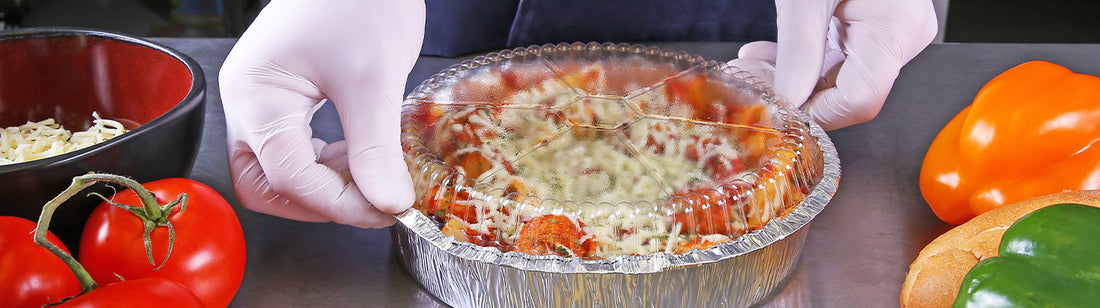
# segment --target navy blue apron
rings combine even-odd
[[[422,54],[452,57],[473,53],[546,43],[576,42],[730,41],[775,40],[776,31],[774,2],[761,0],[691,0],[673,1],[651,0],[426,0],[427,19]]]

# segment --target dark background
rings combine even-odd
[[[957,0],[949,2],[946,23],[942,30],[945,42],[1035,43],[1100,43],[1100,1],[1094,0]]]
[[[34,27],[41,26],[66,26],[89,27],[120,32],[143,37],[238,37],[267,0],[0,0],[0,21],[8,26]],[[943,42],[1042,43],[1100,43],[1100,0],[933,0],[941,11],[941,38]]]

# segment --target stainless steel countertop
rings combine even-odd
[[[903,69],[881,113],[873,121],[829,133],[841,157],[842,174],[839,189],[833,200],[812,224],[800,260],[784,288],[759,305],[765,307],[898,307],[898,296],[907,268],[922,247],[951,226],[937,219],[919,193],[918,176],[924,154],[935,135],[957,112],[970,103],[977,91],[992,77],[1016,65],[1031,60],[1045,60],[1061,64],[1077,72],[1100,76],[1100,45],[1050,44],[933,44]],[[188,54],[201,64],[208,79],[206,123],[201,152],[190,177],[214,187],[237,209],[248,245],[248,259],[244,281],[231,307],[426,307],[445,306],[421,289],[394,257],[388,229],[362,229],[334,224],[305,223],[278,218],[242,209],[233,195],[226,156],[224,116],[217,84],[218,70],[235,40],[158,38],[151,39]],[[653,43],[658,46],[695,53],[718,61],[736,57],[737,43]],[[425,78],[463,59],[422,57],[412,72],[406,89],[412,89]],[[315,134],[322,139],[337,140],[342,135],[335,111],[329,104],[314,116]]]

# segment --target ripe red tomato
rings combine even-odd
[[[143,235],[143,222],[138,216],[129,211],[105,202],[95,209],[87,222],[82,238],[79,260],[99,284],[108,284],[119,280],[116,274],[127,280],[134,280],[147,277],[164,277],[184,285],[208,307],[226,307],[238,290],[243,277],[246,253],[244,237],[239,221],[232,207],[213,189],[199,182],[183,178],[171,178],[141,184],[153,193],[160,204],[167,204],[183,193],[187,193],[186,207],[176,206],[166,215],[176,233],[170,256],[164,260],[170,244],[168,227],[156,227],[150,234],[153,265],[147,256]],[[111,197],[111,202],[134,206],[143,206],[134,190],[126,189]]]
[[[101,287],[72,299],[58,306],[68,308],[129,307],[142,307],[175,308],[204,307],[202,302],[184,286],[178,283],[162,277],[150,277],[141,279],[120,281]]]
[[[34,241],[34,231],[36,223],[23,218],[10,216],[0,216],[0,306],[9,307],[39,307],[78,294],[81,290],[81,286],[73,273],[63,261],[45,248],[37,245]],[[67,249],[55,235],[48,233],[47,239],[68,253]]]

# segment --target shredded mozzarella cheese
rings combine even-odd
[[[723,180],[707,172],[704,164],[710,162],[738,173],[734,177],[745,176],[753,172],[730,164],[744,154],[730,134],[708,126],[658,118],[632,119],[623,115],[631,108],[607,99],[592,103],[582,101],[576,92],[556,80],[546,80],[542,84],[514,93],[506,99],[510,105],[504,108],[476,108],[442,114],[436,134],[436,144],[459,145],[450,155],[480,154],[492,167],[476,175],[476,183],[488,184],[497,192],[518,191],[529,197],[542,198],[537,201],[508,199],[504,194],[464,188],[471,198],[452,201],[457,205],[476,209],[476,223],[461,223],[471,231],[486,234],[498,231],[500,240],[509,244],[516,243],[523,223],[537,216],[549,214],[564,214],[584,229],[585,236],[581,241],[591,238],[598,243],[594,256],[601,259],[620,255],[643,255],[661,252],[672,253],[691,239],[698,238],[711,242],[728,241],[729,236],[721,234],[697,234],[672,218],[662,200],[685,188],[700,187],[718,187]],[[651,91],[632,98],[646,104],[666,106],[675,114],[691,114],[690,106],[670,103],[662,91]],[[730,221],[731,227],[740,230],[746,227],[744,221]],[[455,168],[464,172],[485,167],[459,165]],[[451,214],[449,223],[462,219]],[[553,199],[552,205],[544,205],[548,199]]]
[[[31,121],[19,126],[3,128],[0,132],[0,165],[10,164],[31,161],[75,151],[118,136],[126,132],[122,124],[116,121],[108,119],[102,119],[97,113],[93,112],[93,125],[86,130],[74,133],[66,129],[52,118],[36,122]]]

